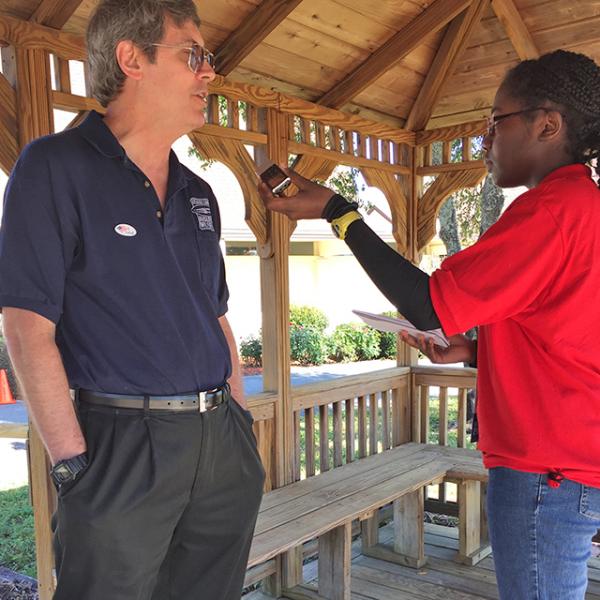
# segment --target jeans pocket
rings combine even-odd
[[[582,485],[581,489],[580,510],[580,514],[600,522],[600,488],[591,487]]]

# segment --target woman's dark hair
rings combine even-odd
[[[600,67],[590,58],[582,54],[561,50],[557,50],[542,56],[536,60],[527,60],[520,63],[508,72],[501,87],[512,97],[522,102],[524,106],[539,106],[549,102],[566,117],[569,150],[574,162],[589,163],[596,159],[596,171],[600,176]]]

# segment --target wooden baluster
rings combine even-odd
[[[289,115],[288,120],[288,138],[289,140],[294,142],[296,141],[295,126],[295,116],[293,115]]]
[[[367,419],[366,402],[364,396],[359,396],[358,401],[358,424],[359,446],[358,453],[360,459],[367,455]]]
[[[329,424],[328,405],[327,404],[319,406],[319,429],[320,451],[320,471],[323,472],[328,471],[330,467],[329,462]]]
[[[367,151],[366,153],[367,143],[367,139],[365,135],[361,133],[357,133],[359,144],[359,152],[358,156],[361,157],[367,157]]]
[[[298,482],[301,478],[301,460],[300,427],[300,411],[296,410],[298,411],[294,411],[294,451],[295,455],[294,468],[294,480]]]
[[[378,454],[378,438],[377,434],[378,414],[378,405],[377,394],[369,394],[369,450],[371,455]]]
[[[390,142],[387,140],[382,140],[382,156],[381,160],[386,163],[390,163]]]
[[[337,127],[332,126],[330,129],[332,137],[333,142],[332,149],[340,153],[344,150],[342,150],[341,130]]]
[[[447,164],[451,162],[451,149],[450,142],[448,141],[444,141],[442,145],[442,164]]]
[[[305,442],[306,476],[310,477],[315,475],[315,454],[314,431],[314,408],[312,407],[304,409],[305,423]]]
[[[457,435],[457,446],[460,448],[466,448],[466,428],[467,406],[467,389],[463,388],[460,388],[458,394],[458,412]]]
[[[429,437],[429,386],[421,386],[421,443],[428,443]]]
[[[411,431],[412,441],[416,443],[426,443],[422,438],[422,404],[421,395],[423,391],[421,387],[413,384],[412,388],[411,415],[412,422],[411,423]]]
[[[348,130],[344,131],[344,152],[350,155],[354,155],[354,145],[353,132]]]
[[[259,114],[256,106],[248,103],[247,106],[247,115],[248,129],[251,131],[259,131]]]
[[[62,92],[70,94],[71,92],[71,85],[70,76],[69,61],[58,57],[54,54],[53,58],[54,62],[56,88]]]
[[[302,142],[302,143],[307,144],[312,144],[311,137],[311,122],[306,119],[301,119]]]
[[[462,160],[466,162],[472,160],[472,145],[470,137],[462,138]]]
[[[326,146],[325,141],[326,143],[325,126],[320,122],[316,122],[316,146],[320,148],[325,148]]]
[[[239,129],[239,105],[237,100],[232,100],[227,97],[227,127],[237,129]]]
[[[384,390],[381,395],[382,401],[382,426],[383,446],[383,450],[391,449],[390,434],[390,413],[389,390]]]
[[[369,136],[369,141],[370,159],[373,160],[379,161],[379,145],[378,140],[377,138],[373,136]]]
[[[207,120],[209,124],[219,125],[219,106],[218,95],[214,94],[210,94],[208,97],[207,116]]]
[[[439,445],[446,446],[448,445],[448,388],[440,386],[439,397]]]
[[[355,434],[354,411],[354,399],[353,398],[345,400],[345,427],[346,449],[346,462],[349,463],[354,461],[355,457]]]
[[[403,411],[401,392],[397,387],[391,390],[392,396],[392,446],[395,447],[401,444],[408,440],[403,439],[403,425],[402,420],[404,416]]]
[[[333,405],[333,445],[334,443],[333,452],[334,467],[341,466],[343,462],[342,457],[342,409],[341,402],[335,402]]]
[[[422,166],[431,166],[432,164],[432,148],[431,144],[424,147],[423,152],[423,162]]]

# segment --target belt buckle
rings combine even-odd
[[[198,392],[198,400],[199,412],[206,412],[207,408],[206,397],[207,392],[203,391],[202,392]]]

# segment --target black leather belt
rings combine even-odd
[[[77,396],[78,401],[98,405],[116,408],[174,411],[203,412],[213,409],[231,399],[229,384],[223,386],[212,390],[189,394],[166,396],[149,396],[113,394],[79,389]]]

